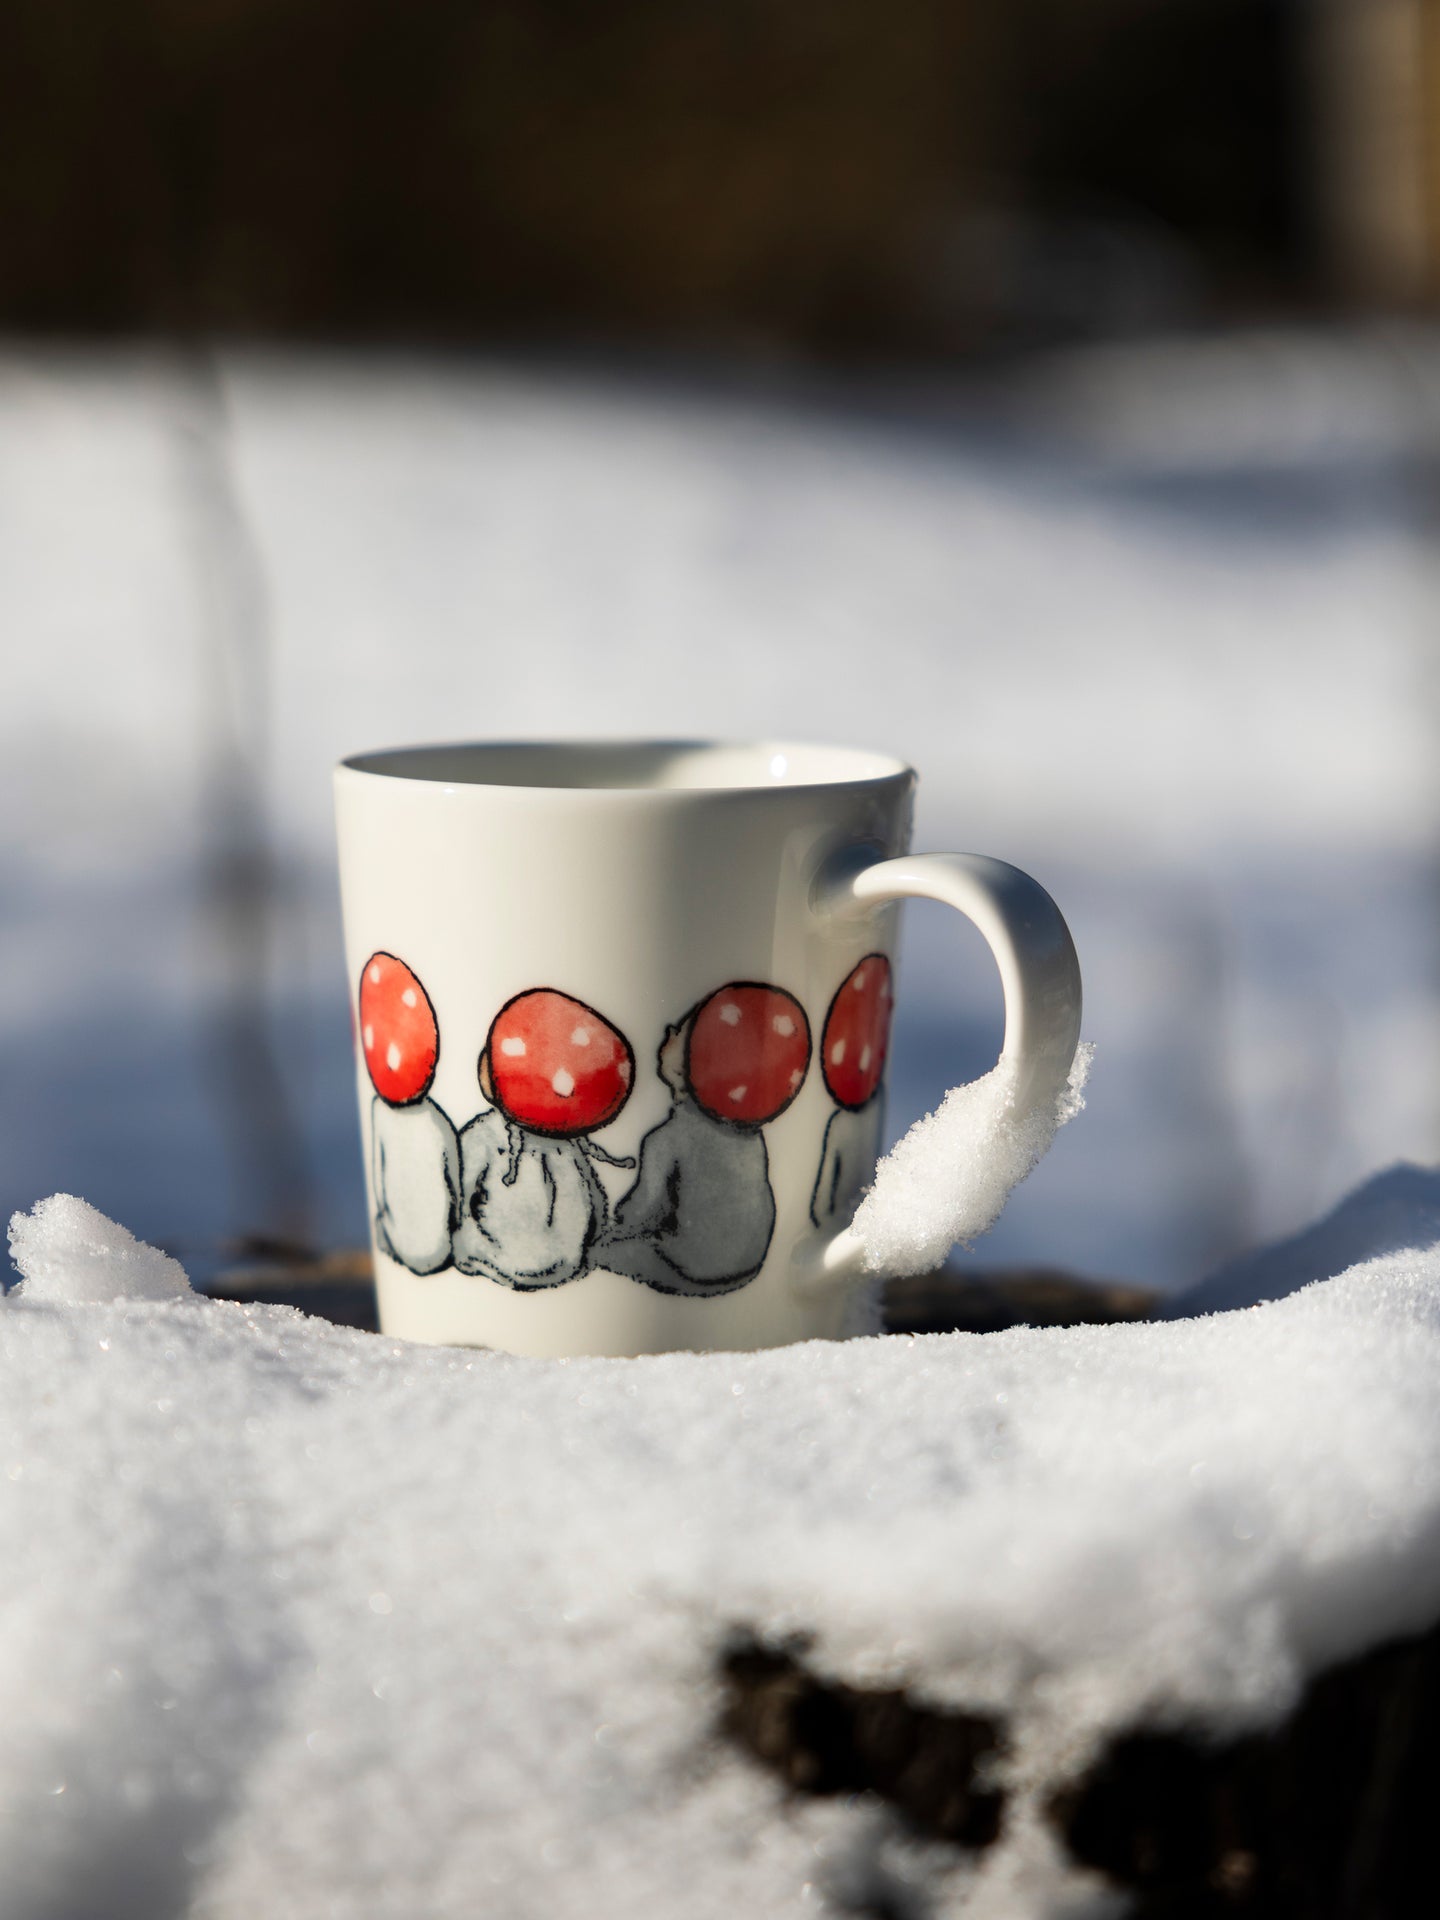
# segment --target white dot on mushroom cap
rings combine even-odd
[[[792,1070],[790,1077],[790,1085],[792,1089],[798,1087],[803,1077],[802,1072],[799,1068]]]
[[[739,1024],[742,1016],[740,1007],[736,1003],[730,1002],[723,1005],[719,1010],[719,1018],[723,1023],[733,1027]]]
[[[748,1090],[748,1084],[742,1084],[731,1089],[729,1095],[732,1102],[738,1102],[744,1098]]]
[[[783,1037],[790,1037],[795,1031],[793,1019],[789,1015],[782,1014],[774,1017],[773,1024],[775,1032]]]
[[[591,1038],[591,1031],[583,1025],[575,1028],[571,1035],[571,1043],[577,1046],[584,1047],[589,1045]]]
[[[622,1060],[618,1066],[618,1076],[622,1084],[629,1084],[631,1077],[631,1066],[629,1060]]]
[[[832,1065],[840,1065],[843,1061],[847,1044],[844,1039],[839,1039],[832,1047],[830,1057]]]
[[[525,1040],[517,1036],[512,1036],[501,1039],[500,1046],[501,1053],[509,1057],[521,1057],[525,1055],[527,1050]]]
[[[363,1030],[363,1042],[365,1050],[369,1052],[373,1050],[375,1042],[374,1029],[372,1024],[366,1024]]]
[[[401,1051],[398,1045],[392,1042],[387,1049],[386,1058],[387,1067],[393,1072],[399,1069],[402,1057]]]
[[[866,970],[863,968],[855,974],[853,981],[854,990],[858,992],[864,989],[866,978]]]
[[[559,1068],[553,1076],[551,1084],[554,1092],[561,1097],[568,1097],[574,1092],[575,1084],[573,1076],[563,1068]]]
[[[862,1049],[859,1064],[861,1072],[868,1070],[872,1057],[872,1048],[867,1043]]]
[[[373,964],[369,971],[369,979],[372,984],[379,985],[381,978],[381,970],[378,964]]]
[[[402,994],[401,998],[404,1005],[410,1008],[415,1008],[418,1004],[417,994],[413,987],[407,987]]]

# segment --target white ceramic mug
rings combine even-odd
[[[355,756],[335,772],[340,866],[380,1318],[386,1334],[543,1356],[757,1348],[848,1332],[865,1265],[848,1220],[874,1173],[881,1117],[898,900],[919,895],[952,904],[979,925],[999,964],[1006,1001],[1005,1053],[1019,1064],[1019,1109],[1057,1099],[1079,1042],[1080,976],[1068,929],[1048,894],[1017,869],[976,855],[908,855],[915,774],[875,752],[791,744],[616,743],[435,746]]]

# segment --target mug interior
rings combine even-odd
[[[349,757],[341,764],[356,772],[456,786],[623,791],[704,791],[837,785],[891,779],[908,772],[905,762],[884,754],[861,749],[775,741],[741,744],[695,741],[616,741],[612,742],[496,743],[447,744],[386,750]]]

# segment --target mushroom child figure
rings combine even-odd
[[[613,1120],[630,1097],[634,1056],[624,1036],[591,1007],[557,990],[536,988],[512,999],[495,1017],[477,1066],[481,1091],[491,1105],[461,1132],[461,1208],[454,1240],[454,1265],[466,1274],[485,1276],[518,1290],[533,1290],[561,1285],[587,1270],[592,1245],[608,1219],[607,1198],[591,1162],[631,1168],[634,1160],[617,1160],[585,1136]]]
[[[614,1224],[595,1253],[594,1263],[672,1294],[711,1296],[734,1290],[755,1277],[765,1259],[776,1220],[763,1127],[788,1107],[803,1083],[810,1056],[809,1024],[799,1002],[778,987],[740,981],[717,990],[667,1031],[658,1054],[658,1072],[675,1097],[671,1112],[643,1138],[636,1182],[616,1207]]]
[[[874,1173],[883,1121],[884,1101],[882,1082],[888,1047],[892,1001],[890,961],[874,952],[860,961],[845,978],[832,1000],[822,1034],[820,1057],[825,1086],[837,1104],[827,1125],[811,1208],[811,1218],[817,1229],[847,1225]]]
[[[358,1024],[362,1052],[376,1094],[371,1109],[371,1166],[377,1244],[385,1253],[417,1274],[432,1274],[451,1264],[452,1235],[458,1217],[459,1155],[455,1128],[443,1110],[428,1096],[440,1050],[435,1011],[417,975],[393,954],[374,952],[362,970],[358,999]]]

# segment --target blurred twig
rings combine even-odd
[[[235,483],[228,416],[222,379],[212,352],[196,346],[179,360],[181,402],[175,428],[181,520],[193,565],[198,613],[197,649],[206,735],[201,796],[205,850],[200,889],[201,946],[209,998],[204,1056],[236,1182],[236,1217],[245,1227],[304,1241],[312,1216],[312,1181],[303,1140],[270,1030],[270,946],[278,886],[264,815],[264,776],[269,730],[269,599],[262,565]]]

